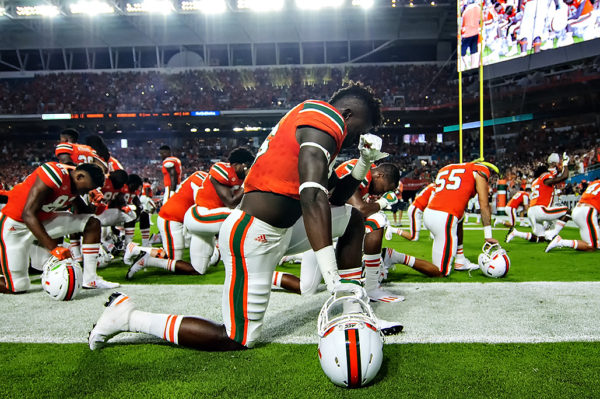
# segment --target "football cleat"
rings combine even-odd
[[[457,271],[467,271],[479,269],[479,265],[472,262],[468,259],[466,258],[462,258],[464,259],[456,260],[454,263],[454,270]]]
[[[508,232],[506,236],[505,237],[505,241],[506,243],[510,243],[513,239],[515,236],[515,231],[514,227],[511,227]]]
[[[150,244],[152,245],[156,244],[160,244],[162,243],[162,239],[160,234],[153,233],[151,237],[150,238]]]
[[[385,335],[395,335],[401,333],[403,329],[403,324],[402,326],[399,322],[389,321],[381,319],[377,319],[377,328]]]
[[[387,303],[400,302],[405,300],[405,297],[403,296],[390,293],[384,290],[380,286],[372,290],[366,292],[370,300],[374,302],[385,302]]]
[[[107,281],[102,278],[98,276],[95,277],[97,278],[93,280],[85,283],[83,283],[83,288],[90,289],[111,289],[119,287],[120,285],[119,283],[115,283]]]
[[[88,339],[88,343],[91,350],[101,349],[109,339],[121,332],[129,331],[129,318],[135,306],[130,298],[126,295],[118,292],[113,292],[110,296],[105,304],[106,308],[89,334]]]
[[[123,262],[128,265],[132,265],[137,260],[134,260],[135,258],[140,259],[138,258],[137,258],[140,252],[139,250],[136,250],[138,246],[135,242],[130,242],[127,246],[124,253],[123,258]]]
[[[559,235],[556,235],[547,245],[545,249],[546,254],[547,253],[553,249],[559,247],[559,244],[562,239]]]
[[[151,254],[144,252],[140,252],[139,256],[135,262],[131,265],[126,275],[126,279],[130,280],[131,279],[132,279],[134,275],[145,267],[146,267],[147,260],[149,259],[150,255]]]

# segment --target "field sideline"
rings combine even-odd
[[[348,391],[332,386],[321,372],[316,354],[316,317],[327,293],[306,297],[274,291],[266,317],[263,342],[254,350],[241,353],[201,353],[165,344],[155,345],[158,340],[141,334],[124,334],[100,352],[90,352],[85,343],[89,329],[99,314],[109,292],[87,291],[70,303],[53,302],[42,293],[38,284],[30,294],[4,298],[0,304],[4,322],[0,326],[0,351],[4,360],[0,368],[6,383],[2,395],[6,397],[214,397],[357,397],[365,394],[392,397],[599,397],[600,361],[600,286],[598,253],[589,254],[563,249],[546,255],[543,245],[517,240],[504,245],[513,263],[506,280],[486,279],[479,271],[454,273],[447,279],[428,279],[400,264],[390,275],[389,290],[407,296],[404,303],[373,305],[379,317],[402,321],[406,332],[386,339],[384,366],[374,384],[361,390]],[[130,282],[124,279],[125,267],[118,260],[100,272],[105,278],[125,284],[121,290],[131,295],[140,308],[152,311],[200,315],[220,320],[220,285],[223,277],[222,264],[210,269],[206,276],[176,276],[157,269],[149,270]],[[423,231],[419,243],[410,243],[397,237],[383,244],[428,260],[431,246],[427,232]],[[479,254],[483,234],[474,223],[465,232],[465,254],[474,262]],[[298,274],[299,265],[285,264],[278,269]],[[566,228],[562,236],[577,238],[576,229]],[[506,229],[494,229],[494,237],[503,239]]]

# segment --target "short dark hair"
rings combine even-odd
[[[105,176],[103,171],[98,165],[89,163],[82,163],[77,166],[75,170],[79,170],[87,172],[90,176],[95,187],[103,187],[105,180]]]
[[[60,135],[65,135],[69,136],[75,141],[77,141],[79,137],[79,133],[76,129],[72,128],[68,128],[63,130],[60,132]]]
[[[129,174],[127,183],[129,188],[134,187],[141,187],[143,184],[142,180],[140,176],[136,174]]]
[[[541,165],[537,167],[534,173],[534,177],[536,178],[540,176],[547,171],[547,167],[542,165]]]
[[[123,187],[128,181],[128,175],[126,171],[122,170],[117,170],[110,173],[109,177],[115,189],[119,189]]]
[[[238,147],[233,150],[229,153],[228,159],[229,163],[233,163],[248,164],[252,163],[254,160],[254,156],[252,152],[248,149],[244,147]]]
[[[171,151],[171,149],[168,145],[164,145],[160,147],[159,150],[164,150]]]
[[[382,163],[375,168],[378,169],[393,182],[397,186],[398,186],[400,178],[400,172],[398,168],[395,164],[389,163]]]
[[[110,153],[108,148],[103,139],[98,135],[91,135],[86,138],[86,144],[93,148],[98,154],[102,158],[107,162],[110,158]]]
[[[335,92],[330,99],[328,103],[332,104],[346,97],[353,97],[362,100],[366,105],[370,114],[373,127],[376,127],[381,125],[383,121],[383,116],[381,108],[381,100],[376,97],[372,88],[360,82],[349,81],[347,85]]]

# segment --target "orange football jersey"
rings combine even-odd
[[[433,183],[431,183],[422,190],[417,194],[412,204],[415,207],[423,211],[427,206],[430,200],[431,196],[437,186]]]
[[[170,187],[172,183],[171,181],[171,177],[168,170],[170,168],[175,168],[176,178],[176,186],[181,182],[182,172],[182,167],[181,162],[178,158],[170,156],[164,159],[162,163],[162,171],[164,179],[164,184],[165,188]]]
[[[461,164],[453,164],[443,167],[437,174],[435,182],[436,187],[434,196],[429,201],[428,208],[445,212],[453,215],[460,219],[463,215],[466,207],[470,198],[474,196],[476,192],[475,187],[475,177],[479,171],[489,177],[489,170],[484,166],[471,163],[463,163]]]
[[[529,199],[529,195],[527,192],[523,191],[519,191],[511,198],[507,204],[508,207],[515,208],[515,209],[522,205],[527,205]]]
[[[194,205],[194,198],[197,191],[204,183],[208,175],[206,172],[197,171],[185,180],[179,189],[161,208],[158,215],[163,219],[172,221],[183,222],[186,211],[192,206]]]
[[[111,172],[119,170],[124,170],[124,168],[120,162],[115,158],[111,156],[110,157],[108,163],[108,171]]]
[[[37,214],[39,220],[46,220],[51,218],[53,211],[65,209],[73,201],[77,194],[72,193],[71,180],[69,172],[70,166],[56,162],[49,162],[40,166],[21,183],[17,184],[10,192],[6,206],[0,212],[16,221],[23,222],[22,215],[24,207],[30,191],[38,177],[43,183],[52,189],[52,194],[45,198],[42,208]]]
[[[59,143],[55,150],[55,154],[57,157],[62,154],[68,154],[75,165],[78,165],[82,163],[93,163],[95,159],[100,159],[96,151],[91,147],[86,145],[74,143]]]
[[[550,206],[553,201],[554,190],[553,186],[548,186],[543,182],[546,180],[555,177],[556,174],[553,172],[545,172],[540,176],[533,181],[531,187],[532,191],[530,195],[530,206]]]
[[[290,197],[299,200],[299,185],[298,158],[300,146],[296,139],[296,130],[301,126],[309,126],[327,133],[334,138],[337,146],[335,153],[331,154],[330,166],[334,163],[335,159],[341,148],[342,143],[346,136],[346,130],[343,117],[336,109],[326,102],[309,100],[298,105],[288,112],[273,129],[261,146],[254,163],[250,169],[244,183],[245,192],[258,191],[270,192]]]
[[[210,178],[206,178],[202,186],[198,190],[195,196],[195,204],[199,206],[212,209],[226,206],[218,195],[214,186]],[[223,162],[219,162],[214,164],[209,171],[209,175],[218,182],[229,187],[241,186],[243,180],[239,178],[231,164]]]
[[[355,166],[359,159],[353,159],[342,163],[335,170],[336,174],[340,179],[350,174],[352,170]],[[358,189],[362,198],[368,197],[369,193],[369,188],[372,178],[371,171],[369,170],[364,178],[359,185]],[[372,164],[371,169],[377,165]]]
[[[593,207],[600,212],[600,180],[595,180],[589,184],[578,203],[587,204]]]

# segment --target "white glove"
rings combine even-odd
[[[563,166],[567,166],[569,164],[570,158],[565,151],[563,154],[563,160],[562,162]]]
[[[388,191],[381,196],[381,198],[376,201],[375,202],[380,205],[380,210],[386,209],[389,206],[396,204],[399,200],[394,191]]]
[[[382,139],[375,135],[368,133],[360,136],[358,148],[360,152],[360,157],[365,160],[368,164],[384,158],[388,156],[389,154],[381,151],[382,145]]]
[[[334,285],[331,291],[334,294],[338,292],[349,292],[356,296],[357,298],[365,300],[368,296],[366,291],[362,285],[358,281],[354,280],[344,279],[339,279]]]

